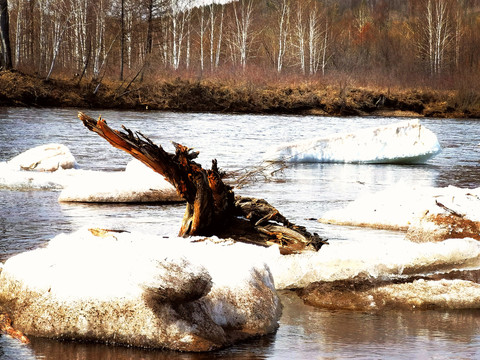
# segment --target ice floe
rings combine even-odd
[[[101,203],[120,202],[124,203],[131,202],[176,202],[184,200],[177,193],[174,187],[164,179],[164,177],[149,168],[137,160],[132,160],[127,165],[125,171],[117,172],[92,172],[84,173],[72,178],[65,186],[59,197],[59,201],[64,202],[96,202]]]
[[[322,222],[343,225],[362,226],[383,229],[408,230],[414,222],[418,228],[420,219],[430,218],[438,216],[453,216],[463,221],[468,220],[476,223],[480,221],[480,188],[474,189],[466,189],[450,186],[442,188],[430,187],[416,187],[402,183],[398,183],[376,193],[365,193],[343,208],[331,210],[323,214],[319,220]],[[466,233],[461,237],[471,236]]]
[[[441,147],[435,134],[420,124],[418,120],[409,120],[385,126],[363,129],[353,133],[340,133],[325,137],[318,137],[285,144],[269,150],[264,157],[265,161],[308,162],[366,163],[423,163],[441,151]]]
[[[420,279],[407,282],[384,284],[375,282],[317,283],[298,292],[306,303],[315,306],[330,309],[367,310],[396,309],[476,309],[480,308],[480,284],[470,281],[457,279],[453,280],[431,280]]]
[[[412,187],[402,184],[398,184],[377,193],[365,194],[342,209],[333,210],[324,214],[320,221],[329,223],[399,230],[406,230],[405,239],[367,245],[363,243],[364,249],[358,248],[360,243],[349,244],[338,264],[345,274],[350,273],[350,277],[341,278],[337,276],[321,279],[306,286],[301,292],[302,298],[309,304],[321,307],[363,310],[389,308],[415,308],[420,309],[443,308],[451,309],[480,308],[480,240],[480,189],[464,189],[451,186],[443,188],[423,187]],[[347,255],[356,249],[364,255],[356,260]],[[364,272],[354,271],[362,261],[366,261]]]
[[[266,248],[226,240],[169,238],[141,233],[115,232],[96,229],[82,229],[72,234],[56,236],[46,247],[19,254],[6,261],[0,275],[0,305],[7,303],[16,327],[28,335],[90,340],[139,346],[161,347],[189,351],[205,351],[228,345],[238,340],[274,332],[282,309],[274,289],[306,289],[301,296],[309,303],[329,308],[376,309],[385,307],[408,308],[479,308],[480,285],[476,282],[459,279],[424,280],[419,277],[480,269],[480,242],[470,238],[446,240],[442,242],[416,243],[403,239],[384,241],[366,239],[358,242],[336,241],[318,251],[282,256],[277,245]]]
[[[194,244],[183,238],[167,239],[145,235],[83,229],[71,235],[60,235],[50,241],[48,246],[20,254],[7,260],[0,275],[0,304],[7,304],[16,328],[27,334],[48,337],[90,340],[137,346],[166,348],[185,351],[206,351],[229,345],[240,340],[270,333],[276,330],[281,312],[281,306],[270,271],[264,262],[248,256],[242,247],[224,246],[207,243]]]
[[[75,158],[64,144],[53,144],[42,145],[28,150],[6,162],[9,168],[16,170],[43,171],[52,172],[61,169],[73,169],[76,165]]]
[[[325,246],[317,253],[308,252],[285,256],[273,256],[265,258],[272,272],[277,289],[288,289],[303,288],[315,282],[329,282],[359,279],[380,279],[404,277],[413,275],[426,274],[449,271],[453,269],[468,269],[480,267],[480,242],[470,238],[462,239],[449,239],[442,242],[428,243],[414,243],[405,239],[381,241],[367,239],[353,242],[345,241],[331,242],[329,246]]]
[[[133,160],[128,163],[124,171],[97,171],[80,169],[67,147],[59,144],[50,144],[31,149],[5,162],[0,162],[0,188],[15,190],[62,190],[58,200],[65,202],[100,202],[104,203],[113,202],[177,202],[182,200],[172,185],[167,182],[162,176],[141,163],[137,160]]]

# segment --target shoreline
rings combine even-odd
[[[180,79],[135,83],[108,82],[102,83],[94,95],[97,84],[84,79],[80,84],[77,79],[54,79],[46,80],[16,71],[0,72],[0,107],[52,107],[133,110],[151,110],[193,112],[314,115],[321,116],[381,116],[447,118],[480,118],[480,96],[472,92],[420,89],[390,89],[337,86],[322,84],[282,85],[258,85],[250,83],[232,84],[218,80],[184,80]]]

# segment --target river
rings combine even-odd
[[[245,343],[211,354],[186,354],[41,339],[34,338],[29,346],[21,345],[5,336],[0,337],[0,358],[11,359],[179,359],[242,358],[247,359],[336,358],[394,358],[401,359],[424,358],[480,358],[480,311],[394,311],[370,312],[327,311],[306,306],[292,293],[281,292],[284,309],[277,334]],[[288,218],[331,240],[356,242],[366,238],[386,240],[404,236],[399,232],[371,230],[321,224],[311,219],[319,218],[325,211],[343,206],[366,191],[377,191],[397,183],[442,187],[450,185],[469,188],[480,187],[480,126],[477,120],[422,119],[421,123],[438,135],[443,151],[423,165],[296,164],[271,174],[277,168],[269,168],[253,182],[235,191],[240,195],[263,197],[276,207]],[[305,116],[197,114],[119,111],[101,111],[110,126],[118,129],[122,124],[133,130],[138,130],[171,151],[171,140],[200,150],[199,163],[209,167],[211,159],[216,158],[222,170],[245,172],[260,165],[265,151],[278,143],[392,123],[400,119],[373,117],[362,118],[354,117],[344,118]],[[40,246],[60,233],[70,233],[84,226],[137,230],[162,235],[174,235],[178,230],[185,205],[102,205],[64,204],[58,202],[59,189],[54,186],[40,190],[0,186],[0,260],[4,261],[14,254]],[[35,146],[50,143],[61,143],[68,146],[82,169],[113,171],[123,170],[132,157],[113,148],[96,135],[84,128],[73,109],[0,108],[0,161],[5,161]],[[97,117],[98,113],[86,111],[90,116]]]

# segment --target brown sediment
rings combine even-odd
[[[9,335],[13,338],[20,340],[23,343],[29,343],[29,339],[20,331],[15,329],[12,325],[12,321],[10,317],[7,313],[0,313],[0,333]]]
[[[346,221],[340,220],[320,218],[320,219],[316,220],[321,223],[326,224],[344,226],[360,227],[380,230],[384,230],[404,232],[408,230],[410,225],[405,226],[399,225],[393,225],[381,223],[355,222],[357,221],[351,220]]]
[[[461,299],[456,299],[457,295],[462,293],[462,287],[473,289],[479,294],[480,274],[480,269],[475,270],[455,270],[448,272],[422,276],[418,275],[393,279],[356,278],[329,282],[316,282],[296,291],[299,297],[308,305],[326,309],[359,310],[412,309],[462,308],[478,307],[473,303],[463,304]],[[458,283],[449,283],[448,280],[459,280],[464,282]],[[429,291],[438,292],[428,295]]]
[[[414,242],[436,242],[448,239],[461,238],[472,238],[476,240],[480,240],[480,222],[471,220],[463,216],[455,214],[426,214],[411,225],[408,230],[405,238]]]
[[[299,85],[238,83],[219,80],[209,80],[169,79],[154,81],[131,83],[127,91],[124,84],[120,82],[105,81],[97,88],[98,83],[85,80],[79,83],[77,79],[51,79],[47,81],[40,78],[15,71],[0,72],[0,106],[76,107],[81,108],[108,108],[142,110],[160,110],[194,112],[247,113],[270,114],[304,114],[326,116],[393,116],[455,118],[480,118],[480,101],[462,101],[462,92],[453,90],[445,91],[422,89],[392,89],[351,87],[347,88],[319,83],[311,83]],[[480,99],[480,93],[476,98]]]

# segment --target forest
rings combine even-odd
[[[426,103],[425,97],[442,95],[436,101],[457,112],[467,110],[466,117],[480,108],[480,55],[480,0],[242,0],[217,3],[187,0],[49,0],[0,0],[1,62],[2,69],[12,69],[46,80],[53,78],[68,80],[74,83],[89,82],[89,91],[96,94],[102,86],[122,88],[121,93],[134,91],[136,85],[171,81],[186,81],[197,84],[206,82],[255,89],[267,87],[302,86],[312,88],[334,87],[338,97],[352,89],[363,88],[381,90],[383,95],[374,96],[375,105],[384,104],[390,93],[402,90],[428,91],[430,95],[421,95],[419,101]],[[123,85],[110,85],[118,81]]]

